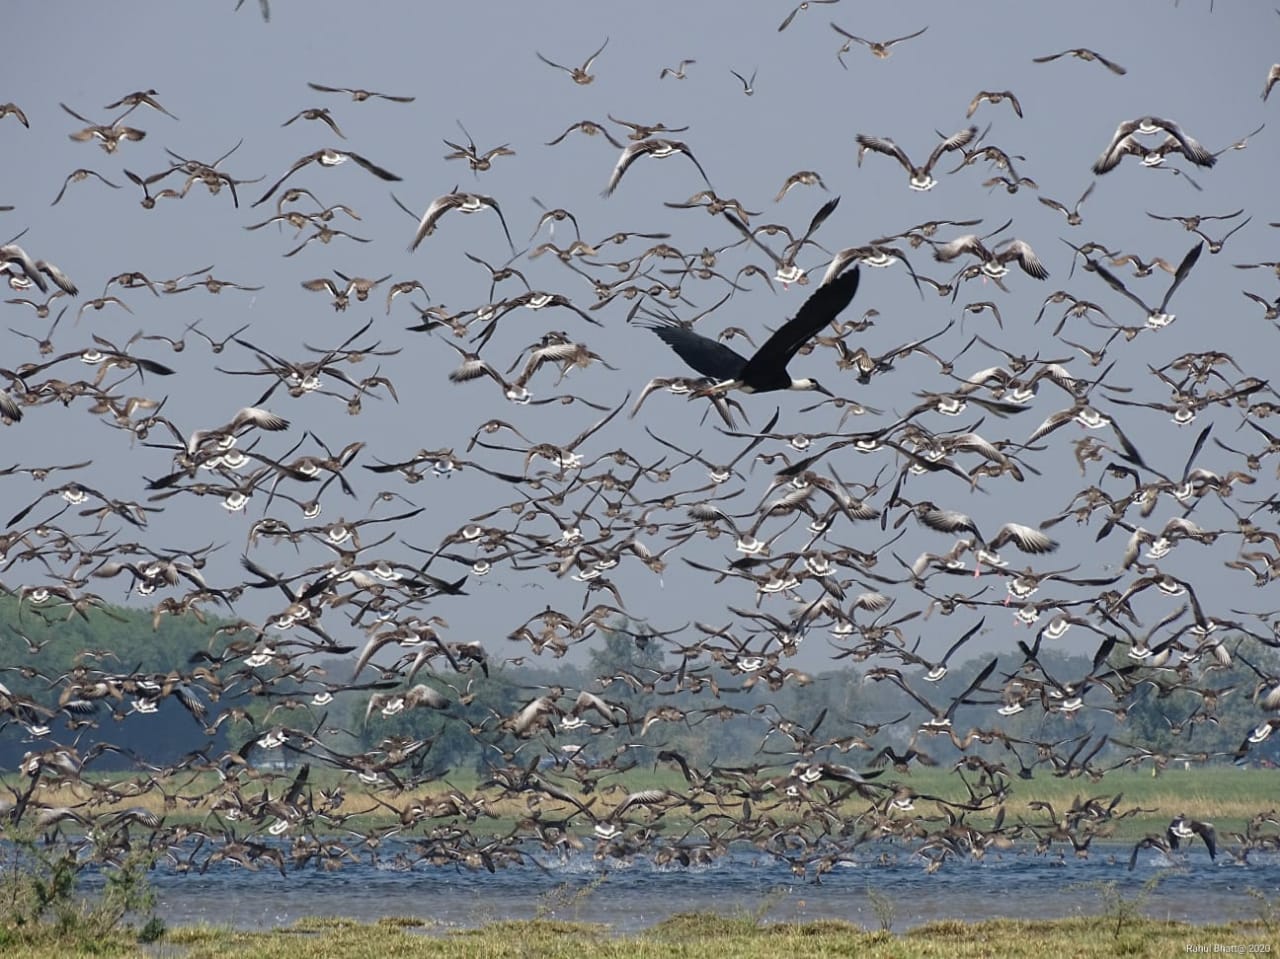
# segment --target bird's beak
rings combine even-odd
[[[836,395],[819,383],[815,383],[814,388],[816,391],[834,399]]]

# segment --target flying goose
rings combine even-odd
[[[370,91],[356,88],[336,88],[308,81],[307,86],[316,91],[330,93],[345,93],[350,95],[353,101],[362,102],[374,98],[382,99],[393,102],[404,103],[414,102],[417,97],[390,95],[374,91]]]
[[[80,182],[92,176],[113,189],[121,189],[120,185],[113,183],[95,171],[84,168],[80,168],[67,175],[62,187],[50,206],[58,205],[70,184],[76,182]]]
[[[551,61],[545,57],[539,52],[535,51],[537,58],[546,64],[569,74],[576,84],[585,85],[592,83],[596,77],[589,72],[596,58],[603,52],[609,41],[607,36],[603,44],[579,67],[570,68]]]
[[[569,126],[565,131],[551,141],[545,142],[547,146],[559,145],[571,132],[578,131],[589,136],[602,136],[617,149],[623,149],[624,145],[613,137],[603,125],[591,120],[583,120]]]
[[[344,285],[340,286],[331,279],[324,277],[303,281],[300,286],[310,291],[327,291],[333,299],[334,311],[344,311],[348,305],[353,292],[360,301],[366,301],[370,292],[379,284],[390,278],[390,273],[376,280],[360,277],[349,277],[339,271],[333,270]]]
[[[1136,843],[1131,854],[1128,866],[1130,872],[1135,868],[1138,854],[1143,848],[1156,848],[1167,854],[1177,850],[1181,842],[1198,836],[1203,840],[1212,860],[1216,860],[1216,832],[1211,824],[1187,819],[1184,814],[1179,814],[1170,824],[1164,836],[1156,835],[1148,835]]]
[[[843,59],[843,55],[851,50],[851,43],[855,42],[867,47],[870,53],[878,59],[888,59],[892,54],[892,47],[897,44],[920,36],[928,30],[927,26],[911,34],[885,41],[871,41],[850,33],[832,21],[830,25],[834,31],[846,38],[846,42],[837,54],[837,58],[843,67],[848,68]]]
[[[413,239],[408,248],[410,252],[415,251],[424,239],[433,233],[438,222],[448,211],[455,210],[467,214],[475,213],[487,208],[491,209],[497,214],[511,249],[514,254],[514,245],[504,217],[496,200],[492,196],[462,192],[458,192],[456,186],[454,190],[433,200],[421,217]],[[393,193],[392,197],[400,208],[411,216],[415,216]]]
[[[981,90],[972,98],[966,113],[966,117],[972,117],[982,102],[988,102],[995,105],[1007,100],[1017,116],[1022,119],[1023,112],[1019,101],[1012,91],[1007,90],[1001,91],[995,91]]]
[[[829,191],[819,174],[809,170],[802,170],[788,176],[774,200],[775,203],[780,202],[790,190],[796,186],[804,185],[805,186],[816,185],[825,191]]]
[[[350,160],[381,179],[387,181],[401,181],[401,177],[376,165],[362,156],[353,152],[325,148],[304,156],[293,163],[287,172],[274,183],[252,206],[256,207],[269,199],[290,176],[312,163],[318,163],[323,167],[336,167]]]
[[[685,68],[689,65],[695,64],[697,61],[693,59],[684,59],[679,61],[677,68],[663,67],[658,78],[663,79],[670,76],[678,80],[682,80],[686,79],[686,75]]]
[[[1039,63],[1050,62],[1064,56],[1070,56],[1087,62],[1097,61],[1115,74],[1122,75],[1128,73],[1124,67],[1087,48],[1074,48],[1062,52],[1033,58],[1032,62]]]
[[[1146,149],[1135,137],[1141,135],[1152,135],[1163,131],[1171,138],[1180,152],[1195,164],[1207,168],[1216,165],[1216,158],[1195,140],[1185,133],[1177,122],[1153,116],[1146,116],[1133,120],[1125,121],[1119,124],[1108,146],[1094,163],[1092,168],[1095,174],[1102,175],[1115,168],[1127,153],[1147,153]]]
[[[1204,245],[1203,240],[1188,251],[1178,266],[1173,279],[1158,307],[1153,308],[1127,288],[1125,284],[1099,263],[1094,271],[1100,276],[1114,289],[1142,308],[1146,314],[1146,325],[1150,328],[1157,329],[1169,325],[1175,318],[1174,314],[1166,312],[1171,297],[1189,273],[1203,251]]]
[[[909,175],[909,185],[912,190],[922,192],[933,189],[937,181],[931,176],[931,171],[938,160],[944,153],[964,148],[979,132],[974,125],[941,140],[934,148],[927,162],[922,166],[917,167],[894,141],[886,138],[880,138],[859,133],[856,138],[859,148],[857,160],[859,167],[867,150],[896,158]]]
[[[983,236],[966,234],[947,242],[928,241],[933,245],[935,259],[941,262],[950,262],[965,254],[971,254],[979,259],[983,274],[997,280],[1008,272],[1008,263],[1016,261],[1023,271],[1036,279],[1045,280],[1050,275],[1036,254],[1027,242],[1015,238],[1004,242],[1002,250],[991,250],[983,241],[1001,232],[1013,222],[1009,222]]]
[[[491,169],[493,158],[500,156],[514,156],[515,152],[505,143],[481,153],[473,139],[461,122],[457,121],[459,127],[467,138],[469,144],[465,146],[446,140],[442,141],[455,152],[445,155],[445,160],[458,159],[465,159],[474,173],[482,172]]]
[[[283,123],[281,127],[286,127],[301,119],[312,121],[320,121],[324,123],[338,136],[343,139],[347,139],[340,129],[327,108],[307,108],[299,111]]]
[[[105,106],[103,110],[113,110],[123,106],[128,108],[125,113],[121,115],[121,119],[140,106],[146,106],[176,120],[180,119],[164,108],[155,98],[158,92],[153,89],[143,91],[135,91]]]
[[[1070,210],[1064,204],[1054,199],[1046,197],[1038,197],[1039,202],[1044,205],[1060,212],[1065,216],[1069,226],[1079,226],[1082,222],[1082,217],[1079,211],[1080,206],[1091,194],[1096,186],[1097,180],[1093,180]]]
[[[612,195],[624,174],[640,156],[648,155],[659,159],[678,154],[686,155],[696,167],[709,188],[712,186],[699,162],[684,142],[658,138],[651,138],[631,143],[625,147],[612,172],[608,184],[601,195],[606,197]]]

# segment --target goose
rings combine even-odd
[[[1154,848],[1168,854],[1177,850],[1182,841],[1191,839],[1198,835],[1204,842],[1212,860],[1216,860],[1216,833],[1211,824],[1187,820],[1184,814],[1180,814],[1171,822],[1164,836],[1156,834],[1147,835],[1136,843],[1130,857],[1128,867],[1130,871],[1134,870],[1139,852],[1145,848]]]
[[[55,206],[62,200],[67,188],[71,183],[80,182],[92,176],[113,189],[121,189],[120,185],[113,183],[95,171],[79,167],[67,176],[60,191],[50,205]]]
[[[895,158],[909,174],[909,187],[916,192],[924,192],[933,189],[937,182],[931,175],[933,167],[943,154],[963,148],[978,135],[977,126],[971,126],[941,140],[934,148],[927,162],[922,166],[916,166],[895,142],[887,138],[880,138],[859,133],[856,138],[859,148],[857,160],[859,167],[866,152],[871,151]]]
[[[148,90],[132,92],[105,106],[103,110],[113,110],[123,106],[128,108],[125,113],[121,115],[121,119],[140,106],[146,106],[175,120],[180,119],[162,106],[156,99],[157,91],[153,89]]]
[[[1094,174],[1102,175],[1115,168],[1127,153],[1147,153],[1146,149],[1135,138],[1140,135],[1153,135],[1163,131],[1171,138],[1179,151],[1196,165],[1208,168],[1216,164],[1216,158],[1195,140],[1185,133],[1178,123],[1149,115],[1137,119],[1122,122],[1117,128],[1110,143],[1092,166]]]
[[[307,108],[299,111],[283,123],[281,127],[286,127],[301,119],[312,121],[320,121],[326,124],[334,134],[343,139],[347,139],[340,129],[327,108]]]
[[[412,96],[392,95],[355,88],[336,88],[308,81],[307,86],[319,92],[349,94],[354,102],[363,102],[373,98],[402,103],[410,103],[415,101],[416,97]]]
[[[1203,251],[1204,245],[1203,240],[1188,251],[1176,269],[1174,278],[1164,295],[1158,307],[1152,307],[1128,289],[1122,281],[1099,263],[1094,270],[1107,284],[1142,308],[1146,315],[1146,327],[1153,329],[1159,329],[1169,325],[1175,319],[1175,315],[1166,311],[1171,297],[1189,273]]]
[[[325,148],[304,156],[295,161],[286,173],[281,177],[252,205],[255,207],[267,201],[290,176],[312,163],[318,163],[323,167],[336,167],[350,160],[384,181],[401,181],[401,177],[373,163],[357,153],[329,148]]]
[[[897,44],[923,35],[928,30],[927,26],[910,34],[885,41],[872,41],[852,34],[832,21],[829,26],[836,32],[846,38],[846,42],[837,54],[837,58],[843,67],[848,68],[843,59],[843,55],[851,50],[850,44],[855,42],[867,47],[870,53],[878,59],[888,59],[892,54],[892,47]]]
[[[779,192],[774,199],[775,203],[780,202],[792,188],[802,185],[806,186],[817,185],[824,191],[830,192],[818,173],[808,170],[802,170],[788,176]]]
[[[118,120],[110,125],[94,124],[73,110],[64,103],[60,103],[61,108],[70,115],[81,122],[88,124],[85,128],[69,135],[70,139],[76,142],[85,142],[96,140],[105,152],[114,153],[122,141],[139,142],[147,136],[146,131],[121,125]]]
[[[545,145],[554,146],[562,142],[571,132],[578,131],[588,136],[602,136],[617,149],[623,149],[624,145],[613,137],[603,125],[595,121],[589,120],[583,120],[569,126],[565,131],[551,141],[547,141]]]
[[[492,210],[497,214],[511,249],[514,254],[514,245],[504,217],[496,200],[491,196],[457,191],[456,185],[454,190],[433,200],[419,220],[414,237],[408,248],[410,252],[415,251],[424,239],[433,233],[439,220],[450,210],[456,210],[465,214],[472,214],[487,208]],[[415,216],[393,193],[392,198],[409,216]]]
[[[1046,197],[1039,197],[1039,202],[1048,207],[1062,213],[1066,218],[1068,225],[1077,226],[1083,222],[1079,210],[1084,201],[1090,196],[1096,186],[1096,180],[1091,182],[1089,186],[1075,203],[1070,210],[1064,204],[1054,199]]]
[[[976,235],[965,235],[947,243],[935,245],[935,259],[941,262],[948,262],[965,253],[969,253],[979,258],[983,275],[997,280],[1008,273],[1010,262],[1016,262],[1023,271],[1037,280],[1047,280],[1049,273],[1029,243],[1015,238],[1005,241],[1002,249],[994,251],[988,249]]]
[[[1124,75],[1128,72],[1124,67],[1087,48],[1074,48],[1062,52],[1033,58],[1032,62],[1039,63],[1045,63],[1053,61],[1065,56],[1070,56],[1088,62],[1096,61],[1104,66],[1113,73],[1117,75]]]
[[[697,169],[708,187],[713,188],[704,170],[687,145],[680,141],[658,138],[652,138],[630,143],[625,147],[614,167],[607,185],[600,195],[607,197],[614,193],[623,175],[640,156],[651,156],[659,160],[679,153],[687,156]]]
[[[695,64],[697,61],[693,59],[684,59],[679,61],[679,65],[675,68],[663,67],[658,78],[663,79],[670,76],[678,80],[682,80],[686,79],[686,73],[685,68],[690,65]]]
[[[1008,101],[1011,107],[1019,118],[1023,117],[1022,109],[1019,101],[1012,91],[1007,90],[1001,91],[994,91],[982,90],[975,95],[968,106],[966,117],[972,117],[982,103],[987,102],[996,105],[1002,102]]]
[[[570,68],[551,61],[540,53],[535,51],[537,58],[547,65],[568,73],[575,83],[581,85],[588,85],[594,81],[595,76],[589,73],[593,63],[606,47],[609,41],[607,36],[601,46],[579,67]]]

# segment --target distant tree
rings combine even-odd
[[[82,752],[101,742],[110,742],[156,763],[170,762],[195,749],[222,750],[228,747],[226,725],[207,733],[219,710],[249,705],[243,693],[214,691],[193,676],[193,656],[206,650],[224,621],[190,615],[153,618],[152,611],[112,605],[78,612],[63,604],[33,605],[28,598],[0,597],[0,662],[9,668],[2,683],[11,691],[55,712],[57,720],[49,723],[49,738],[75,742]],[[144,697],[125,691],[96,700],[96,707],[90,714],[73,716],[58,710],[63,700],[73,698],[74,684],[85,677],[185,677],[185,687],[207,712],[203,723],[171,696],[158,703],[156,712],[142,712]],[[16,721],[0,726],[0,765],[13,767],[34,742],[29,728]],[[95,770],[128,764],[120,754],[106,753],[94,765]]]

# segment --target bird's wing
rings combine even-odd
[[[570,68],[564,66],[549,60],[537,51],[535,51],[535,54],[543,63],[566,72],[573,72]]]
[[[901,42],[918,37],[925,33],[928,28],[927,26],[915,32],[907,35],[889,40],[885,42],[884,46],[888,47]]]
[[[1129,290],[1123,283],[1104,267],[1099,264],[1095,266],[1095,271],[1115,290],[1125,296],[1149,314],[1153,311],[1138,297]]]
[[[1116,166],[1127,152],[1131,152],[1139,146],[1130,136],[1138,126],[1134,121],[1123,121],[1117,128],[1107,147],[1095,162],[1092,168],[1094,173],[1099,175],[1108,172]]]
[[[1204,245],[1203,241],[1191,249],[1184,257],[1177,268],[1174,279],[1161,302],[1160,311],[1164,312],[1173,294],[1188,274],[1197,261],[1203,250]]]
[[[626,146],[616,163],[611,174],[610,179],[601,196],[608,196],[613,193],[626,171],[639,155],[646,152],[652,148],[652,144],[648,141],[640,141]]]
[[[909,172],[912,168],[912,163],[899,146],[893,140],[860,134],[856,137],[856,141],[863,149],[893,157]]]
[[[1212,860],[1216,858],[1216,834],[1214,829],[1211,824],[1192,821],[1190,824],[1190,828],[1201,837],[1204,842]]]
[[[606,39],[599,49],[588,58],[583,65],[582,70],[585,72],[590,70],[592,65],[595,60],[603,51],[607,46],[609,39],[607,36]]]
[[[725,344],[678,325],[656,325],[648,327],[689,366],[701,375],[721,380],[735,379],[748,364],[747,359]]]
[[[317,160],[319,155],[314,153],[303,157],[296,161],[283,176],[278,179],[259,199],[251,205],[255,207],[267,201],[288,178],[303,167]]]
[[[857,290],[860,278],[860,268],[856,266],[834,280],[819,287],[800,308],[795,316],[769,337],[737,375],[741,378],[749,378],[752,373],[760,369],[775,366],[782,369],[805,343],[835,318],[849,305]]]
[[[1094,58],[1112,72],[1118,75],[1123,75],[1127,73],[1127,69],[1095,52],[1093,52]]]
[[[699,171],[708,187],[713,187],[704,170],[699,162],[686,145],[681,144],[681,150],[691,161]]]
[[[376,165],[367,159],[353,152],[346,151],[346,155],[352,160],[369,172],[386,181],[401,181],[401,177]]]
[[[963,148],[971,142],[978,134],[977,126],[971,126],[945,138],[937,144],[932,152],[928,161],[925,166],[925,170],[930,170],[943,153]]]
[[[513,254],[514,252],[514,245],[508,228],[501,210],[496,201],[491,197],[485,197],[484,199],[488,205],[494,210],[499,219]]]
[[[1174,137],[1185,156],[1198,165],[1210,167],[1216,163],[1216,157],[1205,149],[1198,141],[1186,134],[1176,122],[1164,120],[1153,117],[1152,122],[1163,128]]]

